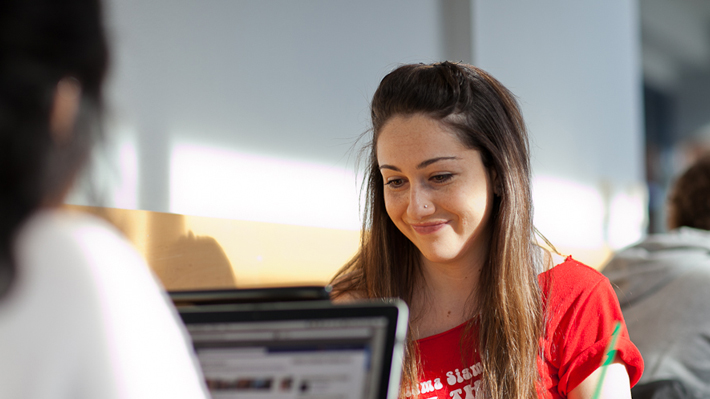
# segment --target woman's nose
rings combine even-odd
[[[412,184],[409,195],[409,201],[407,211],[409,217],[414,220],[420,220],[434,212],[434,205],[426,189]]]

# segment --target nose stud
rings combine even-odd
[[[428,206],[429,205],[424,205],[424,208],[427,208]]]

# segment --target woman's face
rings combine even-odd
[[[388,215],[401,232],[414,243],[428,261],[438,263],[482,261],[486,255],[490,232],[489,225],[493,196],[491,177],[483,164],[479,151],[465,147],[450,129],[436,120],[420,114],[409,116],[394,116],[382,128],[377,142],[376,155],[384,183],[384,199]]]

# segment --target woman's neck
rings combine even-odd
[[[422,258],[421,269],[421,278],[414,295],[412,306],[414,334],[416,339],[425,337],[446,331],[467,321],[472,317],[476,306],[476,294],[480,273],[484,259],[468,259],[456,262],[446,263],[435,263]]]

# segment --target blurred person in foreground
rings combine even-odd
[[[671,379],[680,381],[692,397],[705,398],[710,397],[710,152],[698,159],[673,185],[668,200],[668,233],[651,235],[644,240],[616,254],[603,271],[615,287],[627,324],[629,334],[642,354],[647,367],[639,383]]]
[[[89,154],[93,142],[99,139],[102,108],[102,86],[108,62],[108,51],[101,18],[101,7],[97,0],[3,0],[0,4],[0,398],[206,398],[206,390],[186,334],[166,296],[139,255],[114,228],[94,218],[60,209],[66,195]]]

